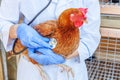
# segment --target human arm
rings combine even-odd
[[[48,47],[49,48],[49,44],[48,43],[46,43],[44,41],[40,41],[43,40],[43,37],[42,36],[39,36],[39,34],[31,26],[28,26],[28,25],[23,23],[22,24],[18,24],[19,21],[19,18],[20,18],[20,13],[21,13],[19,9],[20,9],[20,4],[19,4],[19,0],[12,0],[11,2],[10,0],[2,0],[2,3],[0,8],[0,30],[1,30],[1,34],[2,34],[2,36],[0,36],[6,50],[6,51],[9,51],[12,50],[12,48],[14,41],[18,37],[21,41],[24,46],[26,46],[26,47],[32,47],[32,48],[34,47],[34,48],[37,48],[38,46],[41,47],[42,46],[42,47]],[[63,60],[64,58],[60,56],[55,54],[54,57],[55,60],[56,58],[59,59],[59,62],[55,62],[57,64],[57,63],[60,63],[61,61],[63,62]],[[47,51],[47,53],[49,53],[49,54],[54,54],[52,51],[52,50],[48,49],[48,50],[45,49]],[[38,59],[38,57],[35,57],[37,54],[34,54],[33,57],[30,58],[35,58],[35,59]],[[51,60],[51,58],[53,58],[53,57],[50,57],[50,60],[47,57],[48,61],[50,61],[50,63],[49,64],[51,64],[52,61],[50,61]],[[46,53],[46,56],[45,57],[42,57],[46,59],[47,56],[49,57]],[[36,47],[36,44],[35,43],[37,43],[38,44],[37,47]],[[40,62],[42,62],[41,59],[40,59]],[[44,52],[41,53],[44,54]],[[42,58],[41,56],[39,58]],[[33,38],[33,36],[35,37]],[[37,40],[38,42],[36,42]],[[46,41],[45,39],[44,40]],[[29,14],[29,12],[28,13]],[[40,40],[40,39],[42,39]],[[46,44],[46,46],[45,45]],[[12,1],[13,1],[13,2]],[[24,9],[23,9],[24,10]],[[31,12],[31,11],[30,11]],[[30,16],[29,16],[30,17]],[[36,36],[36,37],[35,36]],[[40,38],[39,37],[40,37]],[[39,38],[39,39],[38,38]],[[48,42],[48,41],[47,42]],[[44,43],[44,44],[43,43]],[[35,46],[34,45],[35,45]],[[30,51],[29,51],[30,52]],[[33,52],[34,53],[34,52]],[[55,56],[56,55],[56,56]],[[60,57],[61,57],[61,58]],[[44,61],[43,61],[44,62]],[[53,63],[52,64],[53,64]]]
[[[62,56],[55,53],[50,49],[48,48],[36,48],[38,49],[32,48],[28,48],[28,53],[29,57],[36,61],[37,62],[42,65],[47,65],[56,64],[60,64],[64,62],[65,62],[64,56],[63,58]]]
[[[79,54],[80,60],[84,60],[88,58],[93,55],[93,54],[97,47],[100,41],[100,30],[99,32],[100,26],[100,12],[99,1],[97,0],[85,0],[85,2],[84,2],[86,6],[88,9],[87,16],[86,14],[88,23],[83,25],[83,27],[81,27],[80,32],[80,42],[78,50]]]
[[[11,29],[11,28],[13,25],[18,23],[19,21],[19,16],[20,18],[19,13],[19,9],[18,4],[19,6],[19,1],[17,0],[11,0],[13,1],[7,0],[2,0],[0,8],[0,28],[1,36],[0,36],[6,50],[7,51],[11,50],[12,48],[13,43],[15,38],[10,38],[10,34],[8,34],[12,32],[10,32],[10,28],[12,31],[14,29]]]
[[[19,38],[24,46],[29,47],[37,47],[41,45],[42,46],[49,47],[49,45],[43,41],[42,42],[43,38],[43,37],[38,35],[38,33],[32,28],[30,28],[32,27],[24,24],[24,26],[22,22],[22,24],[18,24],[18,23],[20,16],[20,7],[19,7],[20,5],[18,0],[14,1],[14,2],[7,0],[3,0],[0,8],[0,24],[2,37],[1,38],[2,41],[6,50],[9,49],[8,51],[12,49],[12,47],[13,43],[16,38]],[[46,40],[45,37],[44,40]],[[7,10],[8,8],[8,12]]]
[[[49,39],[42,36],[40,35],[42,34],[40,34],[34,29],[30,26],[24,23],[21,23],[18,27],[16,33],[17,31],[17,36],[20,40],[21,42],[25,47],[34,48],[45,47],[43,48],[47,47],[45,48],[51,48],[49,44]]]

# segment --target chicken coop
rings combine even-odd
[[[86,60],[87,67],[89,78],[89,80],[120,80],[120,0],[100,0],[101,10],[101,26],[100,30],[101,34],[101,40],[99,45],[97,49],[92,57]]]

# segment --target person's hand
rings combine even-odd
[[[17,29],[17,36],[20,40],[22,44],[26,47],[32,48],[45,47],[50,48],[50,45],[48,44],[49,40],[48,38],[42,37],[39,33],[38,35],[37,31],[35,31],[32,27],[27,25],[28,24],[23,23],[19,25]]]
[[[56,64],[60,64],[66,61],[65,60],[61,55],[59,55],[54,53],[51,49],[47,48],[40,48],[38,49],[28,48],[28,54],[30,58],[31,58],[40,64],[45,65]],[[36,51],[37,51],[37,52],[36,53]],[[38,53],[39,52],[41,53]]]

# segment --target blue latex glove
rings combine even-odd
[[[28,53],[29,57],[30,57],[34,60],[40,64],[45,65],[55,64],[59,64],[65,62],[65,59],[60,55],[54,53],[51,49],[45,48],[40,48],[36,50],[32,48],[28,48]],[[41,53],[42,54],[34,53],[37,51]]]
[[[23,45],[27,47],[32,48],[45,47],[50,48],[50,45],[46,42],[49,42],[49,39],[41,36],[41,35],[30,26],[26,25],[28,24],[23,23],[21,24],[20,24],[17,30],[17,36],[20,40]]]

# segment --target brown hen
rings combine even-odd
[[[39,25],[34,26],[34,28],[37,32],[43,36],[54,39],[56,40],[52,42],[54,46],[54,42],[57,43],[53,49],[54,52],[61,55],[66,58],[66,57],[70,55],[78,48],[79,44],[80,37],[79,26],[80,28],[85,21],[86,21],[86,15],[85,17],[87,10],[86,8],[69,8],[71,9],[64,10],[59,17],[58,20],[49,20],[43,23],[37,24]],[[16,44],[15,47],[15,51],[17,52],[25,48],[20,42],[20,40],[19,40],[14,44]],[[29,58],[31,61],[32,62],[35,64],[36,62],[28,57],[27,53],[28,53],[27,50],[22,53]]]

